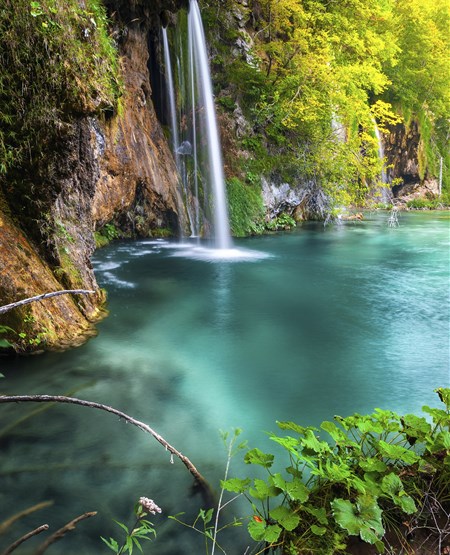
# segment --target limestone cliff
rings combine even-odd
[[[90,260],[95,248],[94,231],[111,222],[129,236],[149,236],[164,228],[176,235],[186,228],[186,218],[180,194],[176,168],[162,129],[155,114],[149,77],[149,44],[160,26],[159,12],[164,9],[177,10],[177,3],[172,0],[149,3],[137,0],[133,2],[107,2],[114,34],[120,57],[123,88],[118,110],[94,110],[90,102],[80,108],[67,110],[49,124],[54,144],[36,163],[36,157],[0,179],[1,190],[0,219],[0,305],[54,290],[79,288],[96,290],[94,295],[72,297],[67,295],[28,305],[5,314],[0,323],[12,329],[3,334],[19,353],[79,344],[85,337],[95,333],[93,323],[102,315],[105,296],[96,283]],[[26,194],[20,194],[11,182],[23,184]]]

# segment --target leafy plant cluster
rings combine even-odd
[[[99,114],[115,110],[122,90],[118,55],[109,34],[106,13],[101,0],[87,0],[83,3],[76,0],[4,0],[0,7],[0,179],[6,176],[4,191],[7,198],[22,193],[23,199],[39,197],[32,187],[46,188],[45,181],[40,185],[38,176],[44,172],[51,160],[50,154],[57,150],[70,130],[70,123],[80,115]]]
[[[449,109],[447,60],[448,34],[443,31],[448,24],[450,12],[444,1],[410,0],[403,2],[350,0],[343,2],[323,2],[319,0],[257,0],[248,8],[238,7],[247,26],[238,28],[230,15],[237,9],[233,0],[224,0],[220,6],[205,7],[206,20],[214,31],[209,37],[213,47],[213,66],[219,102],[227,111],[239,104],[252,128],[240,143],[250,154],[243,162],[243,169],[268,176],[281,171],[285,173],[284,179],[293,182],[314,180],[337,204],[362,204],[381,175],[382,164],[374,131],[375,121],[380,129],[387,132],[391,126],[404,121],[419,120],[423,135],[420,165],[421,177],[437,174],[437,161],[444,155],[444,189],[448,172],[448,124],[444,121]],[[235,48],[238,41],[247,43],[246,50]],[[221,24],[217,41],[217,18]]]
[[[156,532],[151,522],[146,518],[148,513],[141,504],[136,504],[134,509],[135,515],[135,521],[133,525],[129,527],[125,524],[114,519],[114,521],[126,535],[121,545],[118,541],[111,537],[109,539],[101,537],[102,541],[117,555],[127,554],[132,555],[134,548],[136,548],[143,554],[143,550],[141,544],[144,540],[149,541],[156,536]]]
[[[113,223],[106,224],[100,229],[94,232],[94,237],[97,249],[102,247],[105,246],[115,239],[120,238],[120,233]]]
[[[247,184],[236,178],[232,178],[227,181],[227,195],[229,218],[232,234],[237,237],[260,234],[264,231],[264,209],[260,189],[252,183]]]
[[[301,426],[292,422],[278,422],[278,427],[290,435],[270,434],[270,439],[282,448],[288,463],[284,471],[276,471],[280,464],[274,455],[255,448],[247,452],[244,459],[247,464],[263,468],[267,474],[266,479],[233,478],[222,482],[223,488],[236,494],[244,494],[251,503],[253,515],[248,524],[248,530],[252,539],[284,554],[312,553],[329,554],[346,553],[350,536],[359,536],[364,542],[374,545],[379,553],[383,553],[386,547],[385,531],[393,530],[404,539],[409,533],[420,528],[437,537],[436,543],[450,534],[448,517],[445,531],[436,529],[435,523],[450,511],[450,389],[439,388],[437,392],[445,408],[422,407],[429,419],[411,414],[401,416],[391,411],[378,409],[371,415],[336,416],[333,422],[323,422],[319,428]],[[319,434],[324,432],[328,435],[325,440]]]
[[[440,198],[418,198],[407,201],[407,208],[427,210],[436,209],[442,206]]]

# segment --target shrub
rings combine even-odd
[[[229,491],[246,495],[251,502],[253,515],[248,524],[248,531],[254,540],[266,543],[268,547],[278,547],[283,554],[332,554],[345,552],[350,536],[359,536],[364,542],[374,545],[381,554],[385,548],[385,531],[390,528],[399,534],[402,525],[406,536],[420,528],[425,529],[430,536],[437,535],[439,543],[450,533],[448,516],[450,507],[450,389],[438,388],[437,392],[445,408],[422,407],[429,419],[411,414],[400,416],[391,411],[376,409],[372,415],[355,415],[345,418],[335,416],[335,422],[323,422],[320,428],[301,426],[292,422],[278,422],[278,427],[290,435],[270,434],[270,439],[283,448],[288,464],[282,473],[273,469],[280,466],[274,455],[255,448],[247,452],[244,458],[246,463],[264,468],[267,473],[267,479],[233,478],[222,483],[223,487]],[[441,530],[435,524],[447,515]],[[328,434],[326,440],[318,435],[322,432]]]

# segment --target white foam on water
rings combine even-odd
[[[208,262],[254,262],[272,257],[272,255],[268,253],[246,249],[238,248],[222,249],[202,247],[201,246],[191,247],[188,245],[185,249],[175,252],[170,256],[188,258]]]

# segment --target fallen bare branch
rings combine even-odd
[[[46,551],[49,546],[65,536],[66,533],[70,531],[75,529],[76,525],[81,521],[96,515],[98,513],[95,511],[93,512],[87,512],[77,517],[69,522],[50,536],[47,540],[40,545],[34,554],[35,555],[42,555]]]
[[[90,408],[102,410],[116,415],[147,433],[151,434],[167,451],[179,458],[195,479],[195,484],[196,489],[200,490],[208,507],[214,505],[214,496],[207,481],[188,458],[170,444],[159,434],[149,426],[114,408],[103,404],[71,397],[50,395],[18,395],[12,396],[0,395],[0,403],[37,402],[42,402],[46,403],[50,402],[74,404]]]
[[[25,509],[15,514],[0,524],[0,535],[6,532],[7,529],[18,520],[32,513],[52,505],[55,502],[51,501],[44,501],[32,506]]]
[[[49,526],[45,524],[29,532],[17,540],[12,544],[4,551],[3,551],[1,555],[8,555],[13,552],[16,548],[29,539],[34,536],[44,531],[48,530]]]
[[[78,289],[74,290],[64,290],[46,293],[28,298],[6,305],[0,307],[0,314],[2,314],[17,307],[32,303],[33,302],[40,301],[45,299],[62,295],[67,294],[81,294],[85,295],[89,294],[93,294],[96,292],[92,290],[85,290]]]

